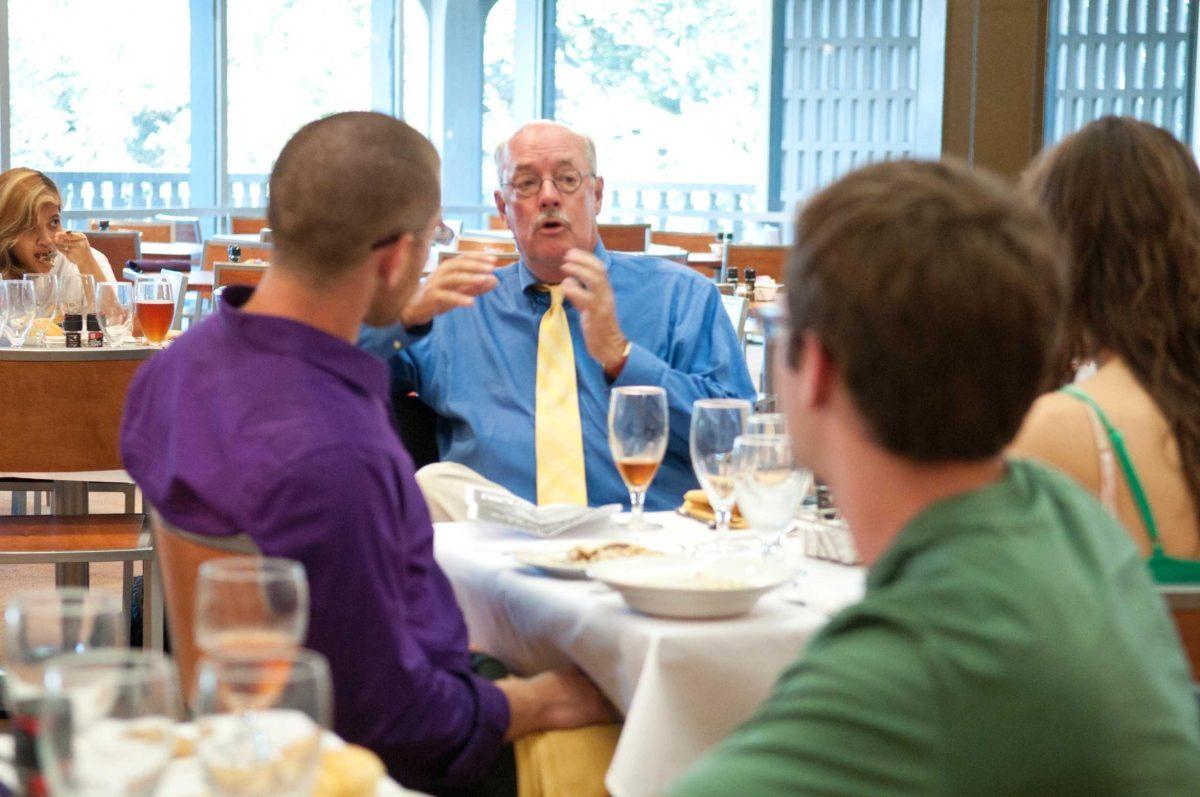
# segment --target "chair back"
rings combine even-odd
[[[258,234],[267,224],[265,217],[240,216],[230,216],[231,233],[236,234]]]
[[[501,215],[489,214],[487,217],[487,229],[492,230],[504,230],[508,229],[507,222]]]
[[[636,223],[634,224],[598,224],[599,236],[605,248],[611,251],[628,252],[646,252],[650,241],[650,223]]]
[[[175,302],[175,309],[171,329],[176,330],[181,330],[184,313],[184,302],[187,291],[188,281],[187,273],[170,269],[161,269],[158,274],[171,283]]]
[[[651,243],[679,247],[689,252],[707,254],[711,253],[710,244],[716,244],[716,234],[712,232],[681,232],[652,230],[650,236]]]
[[[89,244],[92,248],[104,254],[115,270],[120,270],[128,260],[141,260],[141,231],[117,230],[99,231],[88,231],[87,236]]]
[[[200,223],[200,217],[165,214],[160,213],[155,215],[155,220],[171,223],[173,230],[174,242],[197,243],[202,243]]]
[[[749,312],[749,302],[747,298],[740,296],[726,295],[721,296],[723,306],[733,326],[740,344],[745,344],[746,324]]]
[[[251,538],[245,535],[223,537],[195,534],[183,530],[166,521],[155,508],[150,506],[149,511],[157,559],[162,577],[172,656],[179,669],[180,683],[185,698],[190,698],[193,690],[195,670],[199,655],[194,633],[198,571],[203,562],[221,558],[262,554]]]
[[[1170,611],[1181,641],[1181,645],[1189,662],[1193,681],[1200,682],[1200,585],[1162,585],[1158,588]]]
[[[170,222],[160,221],[133,221],[121,219],[110,221],[108,230],[113,231],[134,231],[142,233],[142,242],[167,243],[174,242],[174,228]],[[99,231],[99,221],[94,220],[90,222],[90,231]]]
[[[496,263],[497,267],[507,266],[517,262],[520,258],[519,252],[488,252],[496,258]],[[438,250],[438,264],[457,256],[462,252],[451,250]]]
[[[220,262],[214,265],[213,290],[229,285],[240,285],[253,287],[257,286],[268,267],[266,264],[251,264]]]
[[[765,245],[731,244],[729,248],[729,255],[728,262],[730,266],[738,268],[743,275],[746,268],[754,268],[759,276],[769,276],[777,282],[784,282],[784,271],[790,247],[781,245]]]
[[[256,260],[261,260],[269,262],[272,258],[273,248],[271,244],[263,243],[256,244],[225,240],[220,238],[215,238],[205,241],[202,264],[203,270],[212,271],[217,262],[228,261],[228,248],[231,243],[236,243],[241,249],[243,261]]]

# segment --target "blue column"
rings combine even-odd
[[[190,82],[191,129],[190,204],[197,207],[217,206],[223,203],[225,175],[225,86],[226,66],[224,39],[224,0],[190,0],[190,29],[191,49]],[[207,235],[215,233],[215,218],[202,218],[203,231]]]
[[[403,64],[401,43],[403,39],[403,25],[402,0],[371,0],[371,77],[372,109],[379,112],[399,116],[403,105]]]

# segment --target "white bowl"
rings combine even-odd
[[[737,616],[750,611],[762,595],[789,581],[794,572],[781,563],[743,556],[715,556],[703,557],[679,555],[607,561],[588,568],[588,575],[619,592],[631,608],[648,615],[681,618],[716,618]]]

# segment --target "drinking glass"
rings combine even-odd
[[[79,314],[84,315],[94,312],[95,280],[91,275],[76,274],[63,275],[59,276],[59,300],[62,314]]]
[[[765,537],[762,550],[765,557],[781,549],[786,534],[793,523],[802,501],[812,483],[812,471],[797,466],[794,459],[790,438],[785,435],[759,434],[745,434],[736,439],[733,452],[734,488],[737,504],[751,529]]]
[[[125,644],[125,625],[121,596],[114,594],[78,588],[17,593],[7,604],[4,613],[5,703],[10,715],[16,743],[15,757],[19,776],[25,794],[45,794],[35,745],[46,665],[50,659],[61,654],[76,654],[99,648],[114,648]]]
[[[4,280],[0,285],[6,296],[6,314],[3,331],[13,347],[18,348],[23,346],[36,314],[36,301],[33,283],[22,280]]]
[[[136,315],[144,336],[151,346],[161,347],[173,322],[175,307],[175,299],[173,286],[171,282],[160,277],[140,277],[135,284]]]
[[[119,346],[131,340],[134,314],[133,285],[126,283],[112,283],[104,282],[96,285],[95,294],[95,307],[104,334],[110,346]]]
[[[195,635],[197,645],[206,652],[282,649],[294,650],[302,644],[306,635],[309,612],[308,584],[303,566],[298,562],[283,558],[261,557],[232,557],[210,560],[200,566],[196,596]]]
[[[755,413],[750,416],[747,422],[746,434],[787,435],[785,416],[781,413]]]
[[[736,438],[744,432],[751,408],[748,401],[737,399],[701,399],[694,402],[690,430],[690,450],[694,472],[709,501],[715,515],[718,550],[724,550],[724,540],[729,530],[732,510],[735,501],[732,455]]]
[[[38,751],[51,792],[56,797],[150,797],[175,752],[174,730],[181,713],[173,664],[159,652],[130,649],[109,649],[56,657],[46,665]]]
[[[30,282],[34,286],[35,302],[35,325],[38,320],[44,320],[55,323],[60,320],[59,279],[56,275],[45,273],[30,273],[23,275],[23,279]],[[36,333],[36,338],[42,346],[46,346],[46,333],[39,329]]]
[[[197,754],[209,786],[216,797],[297,797],[310,795],[317,764],[322,730],[329,726],[331,710],[330,677],[326,659],[313,651],[300,649],[287,651],[224,651],[205,656],[198,664],[196,708],[198,731]]]
[[[645,495],[660,465],[666,449],[669,428],[667,403],[665,389],[658,387],[617,387],[611,394],[608,421],[610,448],[619,473],[630,493],[631,514],[624,527],[629,531],[643,531],[661,528],[661,525],[646,522],[643,514]]]

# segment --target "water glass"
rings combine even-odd
[[[174,284],[160,276],[140,277],[135,284],[135,299],[136,315],[144,336],[151,346],[161,347],[173,322],[175,310]]]
[[[37,311],[37,307],[33,283],[22,280],[5,280],[0,283],[0,288],[5,292],[6,302],[4,333],[12,346],[16,348],[22,347],[31,328]]]
[[[61,313],[59,297],[59,276],[47,273],[28,273],[23,276],[23,280],[31,282],[34,288],[36,312],[35,313],[35,322],[43,320],[56,324],[61,318]],[[35,334],[40,345],[46,346],[46,335],[44,331],[39,329]]]
[[[319,756],[322,729],[329,727],[331,712],[331,681],[327,662],[322,655],[303,649],[287,651],[225,651],[205,656],[198,665],[196,711],[199,736],[196,751],[210,789],[218,797],[307,797],[311,792]]]
[[[719,547],[729,529],[733,507],[735,502],[732,454],[736,438],[744,433],[751,407],[749,402],[741,399],[702,399],[694,402],[690,430],[690,450],[694,472],[709,501],[715,516]]]
[[[784,538],[794,521],[802,501],[811,486],[812,472],[795,464],[790,438],[785,435],[747,434],[737,437],[733,452],[734,488],[737,504],[752,530],[764,536],[763,555],[768,556],[781,548]]]
[[[304,567],[298,562],[284,558],[248,557],[213,558],[200,566],[196,594],[195,637],[197,646],[205,652],[286,649],[294,649],[303,644],[306,635],[309,615],[309,592]]]
[[[134,314],[133,285],[126,283],[113,283],[103,282],[96,285],[95,294],[95,307],[106,340],[110,346],[119,346],[131,340]]]
[[[94,312],[95,286],[96,282],[92,275],[76,274],[59,275],[59,301],[62,314],[76,314],[85,315]]]
[[[107,649],[53,658],[46,667],[38,749],[50,790],[55,797],[146,797],[152,795],[175,750],[175,726],[181,715],[178,688],[172,663],[160,652],[128,649]]]
[[[643,531],[661,528],[661,525],[646,522],[643,515],[645,495],[658,470],[666,450],[669,427],[666,393],[662,387],[616,387],[611,394],[608,421],[610,450],[620,475],[630,493],[631,513],[625,527],[627,531]]]

